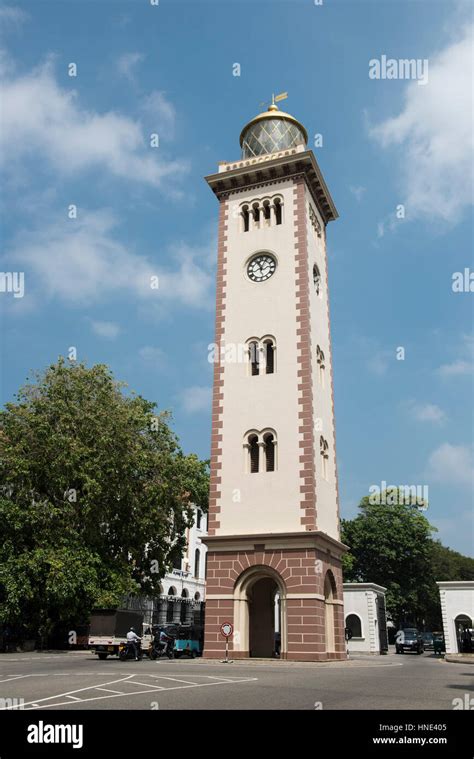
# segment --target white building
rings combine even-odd
[[[343,588],[345,623],[345,627],[350,629],[353,637],[347,642],[349,653],[357,652],[375,654],[387,653],[388,648],[386,614],[385,607],[385,596],[386,588],[373,583],[344,583]]]
[[[439,587],[446,653],[462,653],[461,637],[464,630],[473,628],[474,608],[474,581],[447,581],[436,583]]]
[[[127,608],[139,610],[144,613],[144,625],[163,624],[168,622],[195,623],[203,624],[203,616],[205,596],[206,574],[206,560],[207,548],[201,539],[207,535],[207,515],[194,506],[196,512],[193,526],[186,529],[186,549],[183,558],[177,561],[175,567],[165,574],[160,584],[160,594],[155,597],[129,596],[126,601]]]
[[[189,622],[199,614],[205,599],[206,571],[206,561],[207,547],[201,540],[207,533],[207,515],[197,508],[193,526],[186,529],[186,552],[182,559],[178,561],[175,567],[165,575],[162,581],[162,592],[158,611],[159,623],[168,622]]]

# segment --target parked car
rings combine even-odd
[[[433,635],[434,640],[433,643],[434,655],[440,655],[445,652],[445,645],[444,636],[442,632],[434,632]]]
[[[421,633],[425,650],[430,649],[432,650],[434,647],[434,636],[432,632],[425,632]]]
[[[409,628],[398,631],[396,638],[396,654],[402,654],[406,652],[414,652],[419,655],[424,652],[424,646],[422,637],[419,631],[415,628]]]

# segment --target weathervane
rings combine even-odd
[[[288,96],[288,92],[283,92],[277,95],[272,94],[272,99],[271,106],[276,106],[276,103],[287,98]],[[260,102],[260,106],[266,106],[267,104],[266,102],[262,102],[261,104]]]

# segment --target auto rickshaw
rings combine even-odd
[[[177,631],[177,636],[174,643],[174,649],[175,657],[179,658],[184,655],[194,658],[202,654],[202,648],[203,632],[202,627],[192,624],[180,624]]]

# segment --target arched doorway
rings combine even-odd
[[[275,597],[278,591],[278,587],[274,579],[270,577],[262,577],[261,579],[257,579],[249,590],[249,653],[251,657],[268,658],[274,656],[275,646],[275,621],[274,617]]]
[[[324,586],[325,612],[325,631],[326,653],[335,653],[335,626],[334,603],[336,596],[336,585],[334,577],[331,571],[328,570],[325,577]]]
[[[473,621],[468,615],[460,614],[454,619],[457,643],[457,649],[458,653],[470,653],[472,650],[472,640],[471,635],[468,631],[473,628]]]
[[[270,567],[259,566],[250,568],[243,573],[236,582],[234,593],[234,615],[235,625],[234,644],[234,652],[242,651],[245,655],[261,658],[270,658],[275,656],[275,648],[279,649],[282,653],[286,651],[286,587],[280,575]]]

